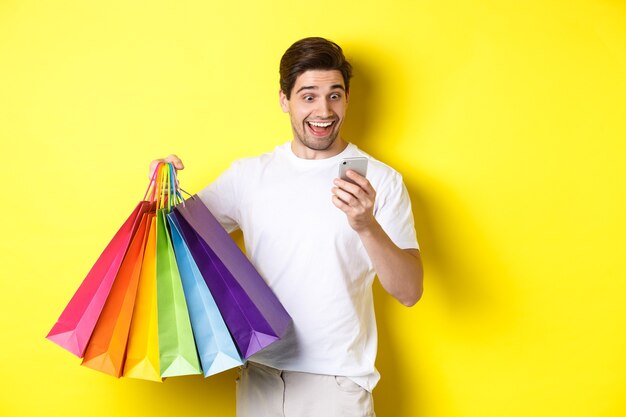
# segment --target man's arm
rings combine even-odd
[[[348,171],[348,177],[357,183],[355,184],[339,179],[335,180],[335,188],[333,188],[333,203],[347,215],[350,226],[357,232],[371,260],[383,288],[405,306],[412,306],[420,299],[423,291],[423,269],[419,249],[402,249],[395,245],[374,217],[373,210],[376,193],[367,179],[352,171]]]

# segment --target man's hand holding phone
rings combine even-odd
[[[365,176],[367,169],[367,158],[345,158],[340,161],[339,172],[339,178],[334,180],[335,187],[332,188],[332,203],[347,215],[350,226],[357,232],[363,231],[375,224],[373,210],[376,193],[374,189]]]

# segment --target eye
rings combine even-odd
[[[332,100],[339,100],[341,98],[341,94],[337,93],[333,93],[333,95],[332,93],[330,97],[331,99]]]
[[[305,95],[307,96],[303,96],[303,100],[307,102],[312,102],[314,98],[310,95]]]

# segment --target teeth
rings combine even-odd
[[[307,122],[311,125],[317,127],[324,127],[324,128],[329,126],[333,123],[331,122]]]

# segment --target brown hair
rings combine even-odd
[[[349,92],[349,82],[352,75],[352,66],[346,59],[340,46],[329,40],[319,37],[308,37],[298,41],[289,47],[281,58],[279,70],[280,74],[280,86],[283,93],[290,99],[291,92],[298,76],[303,73],[309,70],[339,70],[342,74],[345,86],[346,93]]]

